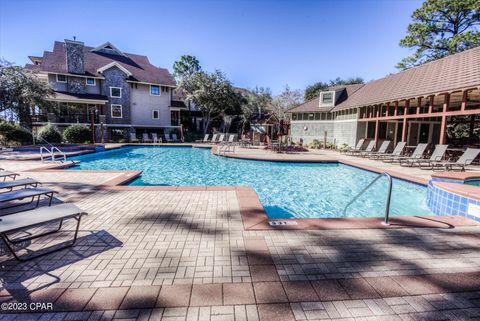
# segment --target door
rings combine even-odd
[[[408,137],[407,142],[408,140],[408,145],[413,146],[417,145],[419,136],[419,124],[417,123],[412,122],[409,124],[408,131]]]
[[[428,143],[429,137],[430,124],[428,123],[423,123],[421,124],[420,124],[419,143]]]

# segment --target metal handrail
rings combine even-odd
[[[46,147],[42,146],[40,148],[40,152],[39,150],[41,159],[42,163],[44,160],[43,154],[43,150],[45,150],[51,157],[51,151],[49,151]]]
[[[59,152],[63,157],[63,161],[66,161],[66,154],[60,150],[60,149],[55,146],[52,146],[51,152],[52,154],[52,161],[54,161],[55,160],[54,153],[55,150]]]
[[[344,210],[344,214],[345,214],[348,207],[353,203],[369,188],[378,180],[382,177],[386,176],[389,182],[388,192],[387,197],[387,201],[385,211],[385,217],[384,222],[381,223],[384,225],[390,225],[389,222],[390,206],[391,200],[391,196],[393,181],[391,175],[385,172],[380,174],[375,178],[364,188],[345,206]]]

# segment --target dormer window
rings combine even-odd
[[[329,91],[327,92],[321,92],[320,95],[320,106],[318,107],[332,107],[334,106],[335,98],[335,91]]]
[[[96,84],[95,78],[86,78],[86,84],[90,86],[95,86]]]

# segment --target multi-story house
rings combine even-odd
[[[105,140],[130,139],[130,133],[135,133],[139,138],[144,133],[155,132],[160,135],[168,132],[181,130],[180,111],[185,108],[183,104],[174,100],[173,92],[176,86],[175,80],[167,69],[157,67],[151,64],[146,56],[122,52],[109,42],[97,47],[86,47],[82,41],[66,40],[62,42],[55,41],[53,51],[45,51],[41,57],[33,56],[29,57],[33,64],[27,64],[26,68],[34,70],[55,90],[55,96],[50,99],[56,103],[53,110],[35,115],[33,124],[36,128],[50,123],[61,129],[69,125],[79,123],[95,128],[97,143],[101,136],[102,127]]]

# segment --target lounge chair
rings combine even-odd
[[[151,136],[152,134],[152,139],[153,143],[158,144],[156,143],[161,143],[161,137],[159,141],[159,139],[157,133],[152,133]]]
[[[392,153],[388,153],[380,154],[381,153],[371,155],[370,159],[385,159],[391,157],[396,157],[401,156],[402,153],[404,148],[405,148],[406,142],[398,142]]]
[[[148,133],[143,133],[142,136],[142,142],[145,143],[152,142],[152,141],[149,136]]]
[[[217,137],[218,139],[219,134],[213,134],[212,138],[210,142],[211,144],[215,144],[217,141]]]
[[[432,167],[432,163],[441,161],[445,153],[448,146],[448,145],[439,144],[435,146],[435,149],[429,159],[406,159],[400,160],[400,165],[403,166],[409,166],[411,167],[416,165],[421,167],[426,166]]]
[[[224,141],[225,135],[226,134],[220,134],[220,135],[217,141],[215,142],[218,143],[222,143]]]
[[[26,198],[31,198],[30,203],[34,201],[37,197],[36,207],[38,207],[40,200],[41,196],[45,196],[49,198],[49,206],[51,206],[53,195],[57,191],[46,188],[26,188],[24,189],[19,189],[4,193],[0,193],[0,204],[18,200],[22,200]],[[1,207],[1,209],[4,209],[17,206],[23,205],[26,203],[22,203],[9,206],[5,207]]]
[[[136,133],[130,133],[130,142],[135,143],[135,142],[138,143],[139,141],[137,137],[136,138]]]
[[[37,181],[33,179],[29,178],[25,178],[25,179],[12,180],[8,181],[0,182],[0,189],[6,189],[13,190],[13,188],[18,187],[23,187],[27,188],[28,186],[37,187],[40,183]]]
[[[392,163],[399,162],[406,159],[422,159],[425,151],[428,145],[429,144],[423,143],[422,144],[418,144],[411,156],[395,156],[389,157],[384,159],[384,162],[390,162]]]
[[[177,136],[177,134],[173,133],[171,134],[172,138],[172,141],[175,142],[180,142],[180,141]]]
[[[4,181],[8,178],[13,178],[11,179],[15,180],[16,176],[19,176],[19,174],[13,172],[7,171],[0,171],[0,178],[3,178],[3,182]]]
[[[361,151],[363,149],[361,149],[365,141],[363,138],[359,140],[354,148],[351,148],[347,149],[346,154],[353,154],[353,153]]]
[[[233,144],[235,139],[235,134],[229,134],[228,141],[227,139],[226,143],[231,144]]]
[[[366,157],[371,153],[374,151],[375,146],[375,142],[374,140],[370,140],[366,148],[364,150],[357,152],[353,153],[352,156],[355,156]]]
[[[386,140],[382,142],[382,143],[377,151],[373,151],[369,153],[365,157],[372,158],[376,155],[382,155],[386,154],[386,152],[389,147],[391,143],[391,141],[390,140]]]
[[[164,137],[166,142],[169,143],[167,142],[172,142],[172,138],[171,140],[170,135],[169,133],[164,133]]]
[[[25,261],[58,251],[70,247],[74,245],[76,241],[82,216],[88,214],[73,204],[60,204],[48,207],[43,207],[32,210],[12,214],[1,217],[0,232],[0,236],[13,256],[20,261]],[[14,247],[16,244],[31,240],[44,236],[59,232],[64,220],[72,218],[77,220],[77,224],[72,241],[61,247],[55,246],[51,251],[43,251],[39,254],[35,255],[19,256],[15,253]],[[57,221],[60,223],[56,230],[50,230],[46,232],[32,236],[14,239],[10,239],[8,235],[26,229],[36,226]]]
[[[432,169],[436,169],[440,168],[448,171],[449,170],[453,170],[458,167],[461,171],[465,171],[466,166],[471,165],[474,160],[476,159],[480,152],[480,149],[471,148],[467,148],[467,149],[457,161],[452,162],[448,161],[444,161],[434,162],[432,164]]]
[[[197,140],[194,142],[199,143],[208,143],[209,139],[209,134],[205,134],[204,138],[202,139],[204,140]]]

